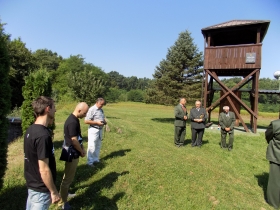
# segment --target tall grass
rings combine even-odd
[[[108,120],[109,132],[105,132],[101,152],[101,163],[95,168],[86,167],[86,158],[81,158],[74,181],[71,188],[71,192],[76,192],[77,196],[70,200],[70,205],[75,209],[174,209],[197,209],[201,210],[212,209],[272,209],[264,200],[268,176],[268,162],[265,158],[265,154],[267,145],[264,139],[264,133],[251,134],[235,132],[234,149],[230,152],[219,147],[220,133],[216,130],[206,129],[202,148],[191,148],[190,143],[190,125],[187,126],[187,133],[184,147],[178,148],[173,145],[174,125],[173,107],[124,102],[126,103],[109,104],[103,108]],[[19,139],[9,145],[8,160],[8,166],[4,182],[4,187],[0,192],[0,209],[24,209],[27,193],[23,173],[23,140]],[[63,174],[63,162],[58,160],[63,137],[63,123],[74,108],[76,104],[70,104],[58,104],[56,113],[55,150],[58,174],[57,183],[58,188]],[[87,148],[87,127],[81,119],[82,132]],[[263,118],[263,125],[268,125],[271,119]],[[50,209],[56,209],[56,205],[52,205]]]

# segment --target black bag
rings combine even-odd
[[[72,145],[69,147],[63,146],[62,148],[61,157],[60,155],[60,160],[68,162],[72,162],[73,156],[73,151],[71,151],[75,148],[72,147]]]

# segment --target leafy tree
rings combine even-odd
[[[139,102],[143,102],[144,98],[144,92],[141,90],[130,90],[127,95],[127,99],[128,101]]]
[[[115,71],[112,71],[108,73],[109,79],[109,84],[111,88],[113,88],[126,89],[126,85],[125,80],[126,78],[122,75]]]
[[[63,60],[60,64],[57,70],[54,72],[53,77],[53,88],[55,92],[56,92],[58,96],[56,99],[57,100],[61,99],[61,97],[71,97],[71,90],[68,85],[71,74],[75,72],[79,72],[83,71],[85,62],[83,56],[79,55],[74,56],[72,55],[68,58]]]
[[[117,88],[109,88],[109,92],[108,90],[106,97],[106,102],[109,102],[110,103],[119,101],[119,98],[122,93],[122,90],[121,90]]]
[[[12,107],[18,106],[19,108],[22,104],[23,100],[22,92],[22,88],[24,84],[24,77],[28,75],[33,70],[35,66],[34,59],[32,55],[31,51],[26,48],[25,43],[22,42],[20,38],[19,38],[12,41],[8,43],[10,58],[11,65],[10,68],[10,84],[12,91],[12,96],[11,100],[12,104]]]
[[[52,91],[52,86],[49,73],[46,69],[38,69],[40,70],[31,73],[27,76],[25,78],[25,84],[22,89],[24,100],[21,108],[22,112],[22,129],[23,133],[25,133],[27,128],[32,124],[34,123],[35,119],[33,112],[33,109],[31,104],[33,100],[40,96],[46,96],[51,97]]]
[[[177,40],[174,45],[169,48],[166,58],[161,61],[158,66],[156,66],[155,72],[153,75],[155,81],[152,85],[147,91],[147,97],[146,102],[160,104],[173,105],[178,102],[178,97],[186,97],[188,102],[193,101],[201,97],[201,73],[203,70],[201,68],[203,64],[202,56],[202,52],[199,52],[197,46],[193,43],[193,39],[188,31],[186,31],[179,34],[179,38]]]
[[[59,65],[63,59],[61,55],[60,57],[56,52],[52,52],[51,50],[43,49],[39,49],[32,53],[35,60],[35,64],[37,69],[43,68],[47,70],[50,74],[51,78],[53,78],[53,76],[54,72],[58,69]]]
[[[96,76],[95,72],[91,69],[84,69],[84,71],[80,72],[76,72],[72,74],[71,73],[71,77],[69,81],[69,86],[72,91],[73,95],[74,98],[78,100],[83,101],[89,104],[93,104],[99,96],[100,97],[104,97],[108,91],[108,87],[106,86],[106,82],[101,78],[96,77]]]
[[[10,63],[8,49],[8,44],[10,41],[10,36],[5,33],[4,30],[4,24],[2,24],[0,19],[0,75],[1,73],[0,82],[0,189],[2,188],[3,184],[3,179],[5,172],[7,164],[7,148],[8,122],[6,116],[10,111],[11,105],[10,101],[11,99],[11,92],[9,82],[9,75]]]

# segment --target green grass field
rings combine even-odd
[[[265,157],[267,144],[264,137],[264,133],[253,134],[241,133],[235,133],[234,149],[230,152],[219,147],[220,132],[206,129],[204,136],[202,148],[191,148],[190,143],[190,128],[188,124],[185,147],[178,148],[173,145],[174,127],[173,123],[174,119],[173,107],[126,102],[126,103],[109,104],[103,108],[108,120],[110,132],[105,132],[101,153],[101,163],[95,168],[86,167],[86,158],[81,158],[74,181],[71,188],[71,192],[76,192],[77,196],[70,200],[70,205],[75,209],[108,209],[113,210],[118,209],[122,210],[131,209],[149,209],[188,210],[196,209],[200,210],[217,209],[223,210],[232,209],[252,210],[259,209],[272,209],[264,200],[268,176],[268,162]],[[27,191],[23,174],[23,138],[9,144],[8,159],[8,167],[4,180],[4,186],[0,193],[0,210],[24,209],[27,196]],[[63,139],[63,123],[73,110],[76,104],[57,104],[55,138],[54,142],[58,173],[57,182],[58,188],[63,174],[63,162],[59,160],[60,152]],[[267,115],[263,113],[259,120],[259,125],[263,127],[267,126],[271,120],[278,118],[278,113]],[[81,119],[82,131],[85,140],[84,144],[87,148],[87,127]],[[218,114],[213,112],[213,121],[217,120]],[[56,209],[56,205],[52,205],[50,209]]]

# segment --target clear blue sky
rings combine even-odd
[[[204,42],[201,29],[213,25],[232,20],[271,20],[267,34],[263,41],[261,78],[266,77],[273,78],[273,73],[280,69],[280,0],[160,0],[52,0],[0,0],[0,17],[3,23],[7,23],[4,31],[12,35],[12,39],[20,37],[28,49],[34,51],[45,48],[53,51],[66,58],[72,55],[82,55],[87,63],[91,63],[102,68],[105,72],[116,71],[127,77],[132,76],[152,78],[156,65],[166,57],[167,49],[173,45],[177,39],[180,32],[187,30],[192,33],[194,40],[200,51],[204,51]]]

